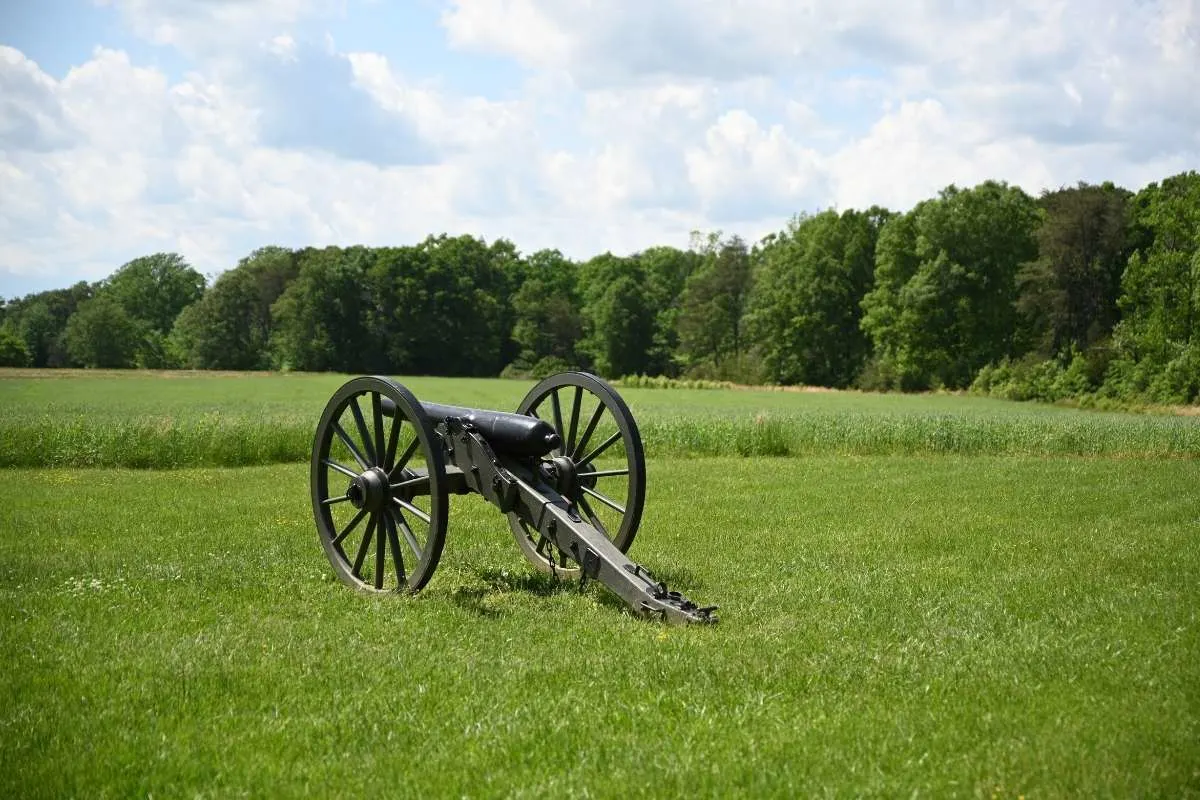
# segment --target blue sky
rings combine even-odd
[[[802,212],[880,204],[900,211],[946,186],[999,178],[1034,192],[1082,181],[1112,180],[1131,189],[1200,165],[1200,4],[1195,0],[936,0],[899,7],[886,0],[741,0],[411,0],[44,0],[0,6],[0,297],[104,278],[132,257],[162,250],[179,252],[204,274],[215,275],[260,245],[406,244],[443,232],[510,238],[524,252],[552,246],[575,258],[665,244],[686,247],[692,230],[719,230],[758,239]]]

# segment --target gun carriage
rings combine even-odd
[[[338,578],[347,585],[368,592],[418,592],[429,582],[441,557],[447,529],[449,494],[478,494],[504,514],[521,553],[538,569],[565,579],[596,580],[623,599],[637,614],[676,623],[716,623],[715,606],[702,607],[667,586],[626,556],[639,530],[646,492],[645,458],[639,431],[626,403],[608,383],[590,373],[568,372],[546,378],[532,388],[514,413],[421,402],[404,386],[383,376],[351,378],[331,397],[317,425],[311,460],[312,507],[321,543]]]

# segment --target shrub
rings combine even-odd
[[[1200,348],[1190,343],[1156,375],[1150,380],[1146,393],[1153,402],[1171,404],[1187,404],[1193,402],[1200,393]]]
[[[1087,395],[1095,388],[1091,379],[1091,366],[1087,358],[1083,354],[1075,353],[1066,369],[1061,371],[1055,382],[1053,389],[1059,398],[1081,398]]]
[[[699,379],[679,379],[662,376],[629,375],[618,378],[611,382],[618,388],[673,389],[700,389],[704,390],[732,388],[735,384],[725,381],[718,381]]]
[[[572,370],[572,366],[562,358],[555,356],[545,356],[538,361],[529,371],[528,377],[537,381],[555,374]]]
[[[524,357],[519,357],[503,368],[499,377],[505,379],[512,379],[527,380],[530,376],[531,365]]]
[[[1089,393],[1092,387],[1088,377],[1088,362],[1082,355],[1075,354],[1066,369],[1057,359],[1041,360],[1031,357],[1018,361],[1003,360],[997,364],[988,364],[978,372],[969,389],[971,393],[1018,401],[1036,400],[1046,402],[1055,402],[1068,398],[1078,398]]]
[[[900,379],[892,363],[877,356],[867,361],[854,381],[854,387],[864,391],[876,392],[881,391],[890,391],[899,387]]]

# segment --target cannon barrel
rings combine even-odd
[[[430,418],[435,424],[449,417],[458,417],[475,426],[486,441],[497,451],[520,457],[541,457],[561,445],[561,438],[548,422],[533,417],[513,413],[476,409],[425,402],[421,404]]]
[[[494,450],[516,457],[539,457],[547,454],[561,445],[561,438],[548,422],[529,416],[512,413],[478,409],[426,402],[421,402],[422,406],[433,424],[443,422],[450,417],[458,417],[476,427],[484,438]],[[387,398],[383,398],[383,414],[394,416],[396,406]]]

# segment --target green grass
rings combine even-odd
[[[651,459],[647,516],[631,554],[695,599],[723,606],[714,628],[668,628],[634,619],[595,586],[582,593],[533,576],[498,515],[477,498],[455,498],[446,553],[432,583],[418,598],[369,598],[332,582],[307,507],[307,469],[301,464],[233,470],[6,470],[0,478],[0,796],[583,796],[741,796],[1200,797],[1200,463],[1190,460],[994,457],[818,457],[783,459]]]
[[[974,397],[885,395],[842,392],[623,389],[650,453],[681,457],[725,455],[761,456],[909,454],[1107,455],[1139,458],[1200,457],[1200,417],[1084,411]],[[179,373],[166,374],[0,371],[0,467],[107,466],[163,468],[254,465],[303,461],[308,457],[316,421],[328,398],[348,376]],[[414,378],[400,378],[420,399],[504,410],[513,410],[534,382],[481,379]]]

